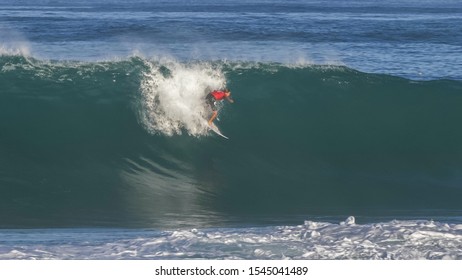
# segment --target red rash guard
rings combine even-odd
[[[214,91],[210,93],[212,94],[211,95],[217,100],[221,100],[225,98],[226,98],[226,93],[222,91]]]

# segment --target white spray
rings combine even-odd
[[[224,75],[218,66],[214,66],[209,63],[181,63],[171,60],[163,62],[146,62],[149,70],[145,74],[141,86],[141,98],[140,119],[147,130],[151,133],[171,136],[177,134],[187,133],[193,136],[207,135],[207,125],[205,120],[210,113],[205,101],[206,94],[211,90],[221,88],[226,84]]]
[[[21,33],[14,30],[14,29],[3,26],[0,26],[0,55],[15,55],[30,56],[30,44]]]

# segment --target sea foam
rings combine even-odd
[[[97,229],[63,230],[56,229],[44,230],[0,231],[0,237],[5,241],[0,247],[0,259],[211,259],[357,259],[382,260],[405,259],[462,259],[462,232],[460,224],[451,224],[422,220],[406,220],[367,224],[357,224],[352,216],[345,221],[337,223],[314,221],[307,221],[302,225],[236,228],[185,229],[167,231],[111,230]],[[19,247],[16,239],[24,240]]]

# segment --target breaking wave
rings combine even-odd
[[[460,215],[462,148],[462,133],[458,128],[462,113],[462,82],[455,80],[415,81],[393,76],[363,73],[346,67],[323,65],[288,65],[273,63],[210,61],[179,62],[172,59],[151,60],[139,57],[99,62],[47,61],[19,55],[2,55],[0,59],[0,223],[2,227],[87,226],[155,226],[222,225],[230,222],[292,220],[294,216],[315,217],[330,215],[402,215],[407,216]],[[225,86],[230,87],[236,103],[222,104],[217,124],[229,140],[223,139],[206,130],[205,120],[210,113],[203,100],[207,91]]]

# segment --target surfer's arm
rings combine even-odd
[[[234,100],[230,97],[229,96],[225,98],[231,103],[234,103]]]

